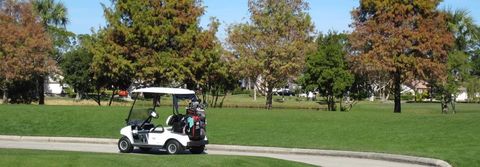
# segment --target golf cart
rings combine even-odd
[[[174,154],[182,152],[187,149],[194,154],[198,154],[203,153],[205,146],[208,142],[205,129],[206,125],[206,120],[204,108],[197,99],[195,92],[190,90],[177,88],[150,87],[148,88],[143,88],[132,91],[134,99],[133,104],[126,120],[126,126],[120,130],[121,137],[118,142],[118,147],[121,153],[128,153],[133,151],[134,147],[138,147],[143,151],[148,151],[154,148],[159,148],[164,149],[170,154]],[[161,95],[170,95],[173,100],[173,113],[167,118],[165,128],[162,124],[154,125],[151,119],[157,119],[159,116],[155,110],[159,108]],[[179,100],[190,100],[185,115],[179,113]]]

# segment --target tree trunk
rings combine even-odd
[[[266,105],[265,108],[269,110],[272,108],[272,104],[273,92],[273,87],[271,86],[269,86],[273,84],[269,84],[268,88],[267,89]]]
[[[214,104],[214,108],[218,107],[217,106],[218,99],[219,95],[219,91],[217,90],[215,94]]]
[[[448,104],[447,100],[447,96],[444,94],[443,96],[442,94],[442,99],[441,106],[442,114],[447,114],[448,112],[448,107],[447,103]]]
[[[45,102],[44,98],[45,100],[44,89],[44,84],[45,78],[43,76],[39,76],[38,79],[38,91],[39,103],[37,104],[42,105],[44,105]]]
[[[202,99],[203,97],[202,105],[203,103],[206,107],[207,105],[207,101],[206,100],[207,96],[205,88],[206,87],[202,87]]]
[[[78,90],[76,93],[75,101],[80,101],[82,98],[82,92],[81,94]]]
[[[327,109],[328,111],[332,111],[331,103],[330,98],[330,96],[327,96]]]
[[[216,90],[214,87],[214,89],[211,93],[211,97],[210,106],[213,108],[217,107],[215,105],[215,97],[217,93],[216,94]]]
[[[401,74],[398,68],[394,74],[394,86],[395,84],[394,93],[394,113],[401,113]]]
[[[429,94],[430,102],[433,102],[433,87],[434,86],[430,85],[429,90]]]
[[[221,100],[219,107],[222,108],[223,108],[223,104],[225,99],[227,95],[227,91],[224,91],[224,95]]]
[[[341,97],[339,101],[340,112],[341,111],[345,111],[342,105],[343,99],[343,97]]]
[[[4,104],[8,104],[8,89],[5,88],[1,91],[3,91],[3,95],[2,102]]]
[[[457,95],[453,96],[450,102],[452,107],[452,113],[455,114],[456,114],[456,110],[455,106],[456,104],[456,100],[457,96],[455,96]]]
[[[327,95],[327,99],[328,111],[335,111],[336,109],[335,104],[335,100],[333,96],[329,95],[328,97]]]
[[[96,101],[99,106],[101,106],[101,93],[99,89],[97,89],[97,94]]]
[[[110,98],[108,106],[111,106],[113,99],[115,95],[116,90],[115,88],[112,92],[112,94]]]
[[[254,86],[253,93],[254,91],[253,95],[254,93],[253,97],[253,100],[256,101],[257,97],[257,87],[255,83]]]
[[[414,101],[416,104],[417,101],[417,97],[418,91],[415,87],[414,90]]]
[[[380,97],[382,102],[386,102],[388,99],[388,93],[387,95],[386,91],[387,93],[386,88],[384,88],[379,91],[380,93]]]

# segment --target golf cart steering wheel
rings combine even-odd
[[[149,117],[154,118],[158,118],[159,116],[153,108],[150,108],[148,109],[149,113]]]
[[[158,115],[153,108],[149,108],[148,110],[149,114],[149,116],[140,126],[140,128],[144,129],[143,128],[143,127],[146,123],[151,121],[152,118],[156,118],[160,117]]]

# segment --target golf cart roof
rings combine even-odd
[[[195,92],[191,90],[179,88],[174,88],[156,87],[150,87],[146,88],[142,88],[134,90],[132,91],[135,93],[152,93],[165,94],[182,95],[195,94]]]

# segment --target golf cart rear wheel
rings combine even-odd
[[[139,147],[140,150],[144,152],[148,152],[152,149],[149,147]]]
[[[133,151],[133,146],[130,141],[127,137],[123,136],[122,139],[121,137],[118,143],[118,147],[120,151],[120,152],[125,153],[129,153]]]
[[[190,150],[191,153],[194,154],[200,154],[204,152],[205,146],[194,146],[196,147],[191,147]]]
[[[178,141],[174,140],[170,140],[170,142],[169,140],[165,146],[165,148],[169,154],[175,154],[179,153],[183,151],[183,147]]]

